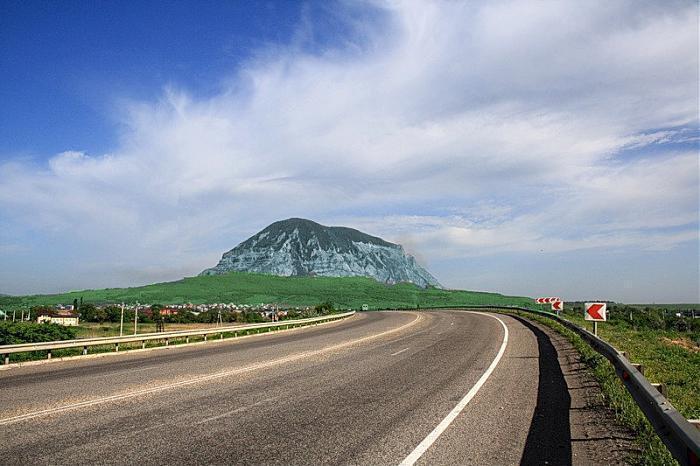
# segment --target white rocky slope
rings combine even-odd
[[[341,227],[327,227],[305,219],[290,219],[276,222],[224,254],[217,266],[203,271],[202,275],[222,274],[233,271],[262,273],[284,276],[327,276],[336,277],[365,276],[386,283],[410,282],[422,287],[440,285],[432,275],[416,263],[415,259],[400,246],[349,228]]]

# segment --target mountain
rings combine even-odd
[[[292,218],[273,223],[226,253],[215,267],[203,271],[200,275],[217,275],[234,271],[259,273],[283,276],[315,276],[338,277],[363,276],[373,278],[380,282],[392,284],[402,282],[413,283],[421,287],[440,286],[436,279],[416,262],[401,246],[347,227],[328,227],[306,219]]]

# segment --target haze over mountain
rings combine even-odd
[[[216,275],[233,271],[262,273],[283,276],[319,276],[338,277],[361,276],[370,277],[385,283],[410,282],[422,287],[440,285],[434,277],[416,262],[414,257],[406,253],[402,246],[348,227],[328,227],[306,219],[292,218],[274,223],[226,253],[215,267],[204,270],[200,275]]]

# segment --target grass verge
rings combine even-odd
[[[678,464],[666,448],[619,378],[610,362],[592,348],[578,335],[557,322],[547,318],[534,315],[528,313],[514,312],[519,316],[535,321],[552,329],[567,338],[580,354],[582,362],[586,365],[601,387],[605,403],[614,413],[617,420],[637,434],[636,440],[640,448],[641,453],[630,458],[631,464],[660,466]]]
[[[697,333],[647,329],[634,329],[620,322],[610,321],[598,324],[598,332],[600,337],[618,349],[627,352],[629,360],[643,365],[646,378],[652,382],[662,382],[667,385],[669,402],[687,419],[700,419],[700,349],[695,343]],[[566,313],[565,318],[581,327],[591,329],[591,322],[585,322],[580,314]]]

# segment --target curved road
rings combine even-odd
[[[552,344],[537,327],[508,316],[454,311],[424,312],[362,312],[345,321],[254,337],[110,357],[28,366],[0,372],[0,464],[193,463],[280,464],[398,464],[405,460],[419,464],[566,464],[572,462],[570,422],[568,417],[569,393]],[[430,435],[443,422],[441,436]],[[449,426],[442,421],[452,412]],[[483,381],[490,366],[493,373]]]

